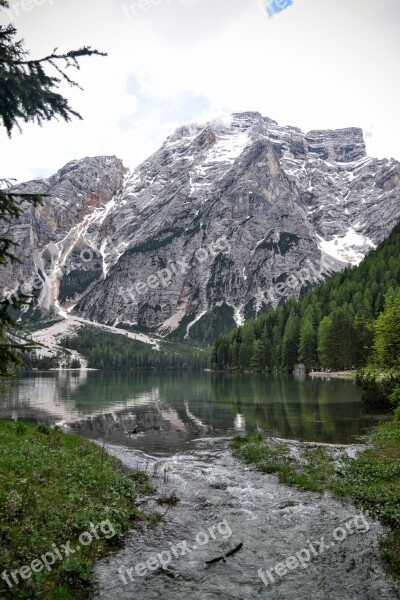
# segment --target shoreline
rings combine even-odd
[[[345,371],[329,372],[331,373],[325,372],[312,372],[308,373],[308,376],[314,378],[312,377],[321,378],[330,378],[343,379],[350,380],[348,379],[354,380],[356,375],[357,371],[353,370],[349,371]]]

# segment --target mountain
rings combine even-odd
[[[26,264],[3,269],[2,280],[7,295],[15,290],[20,282],[31,284],[35,276],[39,307],[50,309],[53,305],[64,318],[68,314],[113,326],[121,325],[149,333],[184,337],[205,341],[265,309],[322,281],[327,275],[359,263],[367,253],[385,239],[400,218],[400,162],[367,157],[362,131],[355,128],[304,133],[296,127],[280,127],[276,122],[257,113],[240,113],[202,125],[191,124],[177,129],[155,154],[130,173],[116,157],[87,158],[69,163],[53,177],[16,186],[17,191],[37,191],[49,194],[41,208],[28,207],[14,229]]]

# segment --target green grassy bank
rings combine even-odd
[[[106,454],[103,448],[79,438],[45,426],[36,427],[19,423],[0,422],[0,598],[85,599],[93,589],[93,563],[118,546],[125,531],[143,518],[136,508],[137,493],[152,493],[145,473],[128,472],[121,467],[118,461]]]
[[[295,485],[302,489],[317,492],[329,491],[344,500],[351,500],[356,507],[369,512],[370,516],[378,518],[387,529],[387,534],[382,543],[382,557],[387,571],[396,577],[400,577],[400,407],[395,412],[395,420],[380,424],[371,438],[372,446],[360,452],[354,460],[343,453],[339,456],[328,449],[301,446],[300,458],[291,458],[289,447],[285,444],[275,442],[254,434],[236,438],[231,444],[235,455],[256,466],[265,473],[276,473],[282,483]]]

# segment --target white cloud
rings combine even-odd
[[[49,0],[14,19],[15,24],[36,56],[40,56],[57,46],[63,50],[88,44],[109,52],[109,57],[85,59],[77,76],[86,91],[64,89],[74,107],[85,117],[83,122],[45,124],[41,129],[34,125],[24,126],[22,135],[15,133],[9,142],[2,131],[2,175],[27,179],[34,174],[56,170],[72,159],[89,155],[116,154],[130,167],[134,167],[156,149],[175,127],[189,120],[202,121],[225,111],[255,110],[284,124],[296,125],[304,130],[358,126],[374,134],[365,140],[372,156],[400,158],[400,127],[397,115],[399,100],[398,63],[400,42],[398,37],[399,7],[397,0],[324,0],[295,0],[289,9],[268,18],[266,11],[267,1],[260,0],[124,0],[89,0],[83,3],[78,0]]]

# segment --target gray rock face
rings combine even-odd
[[[48,289],[39,300],[46,306],[58,301],[58,307],[98,322],[129,325],[164,335],[172,333],[194,338],[209,337],[270,305],[274,305],[323,279],[328,274],[360,261],[372,248],[386,237],[400,218],[400,163],[394,160],[378,160],[367,157],[361,129],[315,131],[304,134],[296,127],[283,127],[257,113],[240,113],[204,126],[190,125],[179,128],[154,155],[127,176],[120,160],[104,158],[89,159],[69,164],[50,180],[33,183],[52,193],[48,217],[29,208],[16,229],[21,240],[29,240],[29,253],[39,252],[44,260],[46,245],[56,245],[60,254],[72,257],[73,268],[60,271],[60,258],[51,264]],[[92,263],[82,265],[82,257],[89,246],[95,253]],[[29,260],[23,268],[23,274],[32,278],[35,270]],[[8,271],[7,288],[15,287],[16,273]],[[94,177],[99,178],[97,192],[89,189]],[[61,198],[56,185],[66,191]],[[32,184],[22,186],[32,191]]]
[[[13,223],[13,238],[20,246],[16,253],[24,263],[1,268],[1,280],[3,295],[7,296],[21,284],[31,289],[33,280],[38,279],[34,287],[40,292],[40,305],[47,309],[59,301],[60,287],[78,258],[87,271],[97,269],[97,277],[102,275],[101,267],[94,261],[88,261],[88,250],[93,249],[93,258],[101,256],[94,248],[93,240],[88,237],[88,230],[96,221],[98,230],[97,238],[106,235],[101,231],[102,217],[111,205],[114,197],[123,185],[124,177],[127,171],[120,160],[115,157],[95,157],[70,162],[49,179],[39,179],[16,186],[13,192],[46,194],[41,205],[36,207],[28,205],[19,219]]]

